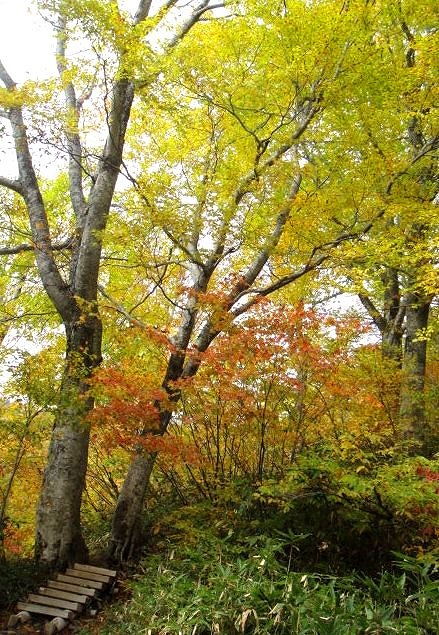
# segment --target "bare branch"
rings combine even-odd
[[[0,59],[0,79],[8,90],[12,90],[16,87],[16,83],[13,81]]]
[[[102,285],[98,285],[98,291],[105,299],[109,301],[112,307],[120,314],[130,323],[140,328],[144,329],[148,329],[151,327],[144,322],[134,317],[130,312],[107,293]]]
[[[152,0],[140,0],[137,10],[134,17],[134,24],[138,24],[144,20],[149,14],[150,9],[152,2]]]
[[[65,127],[65,134],[67,141],[67,149],[69,157],[69,180],[70,196],[75,214],[79,224],[82,228],[86,212],[86,202],[83,191],[82,150],[78,129],[81,105],[76,98],[76,93],[73,82],[69,81],[65,86],[64,91],[67,107],[69,111],[68,123]],[[62,81],[67,68],[66,59],[66,43],[67,39],[66,24],[66,20],[64,16],[60,15],[58,19],[57,32],[56,59],[58,72]]]
[[[175,237],[171,231],[165,227],[162,228],[165,234],[173,244],[185,254],[191,262],[204,269],[204,265],[197,256],[200,254],[194,252],[194,250],[189,247],[185,245]]]
[[[403,176],[407,174],[409,169],[416,163],[430,152],[439,148],[439,134],[432,139],[425,143],[419,151],[402,170],[398,171],[391,179],[388,184],[386,188],[386,194],[390,194],[393,187],[398,179]]]
[[[249,190],[250,185],[254,182],[269,168],[276,164],[293,146],[296,141],[301,137],[308,127],[314,117],[320,109],[319,100],[316,96],[315,101],[310,101],[305,113],[296,129],[293,132],[287,142],[279,146],[275,152],[263,162],[255,165],[255,168],[245,176],[235,193],[235,204],[238,204]]]
[[[288,200],[278,216],[275,226],[270,236],[267,238],[263,247],[242,277],[243,283],[248,287],[254,282],[278,244],[283,232],[286,223],[290,215],[292,205],[300,188],[302,177],[299,172],[294,178]]]
[[[184,22],[179,31],[170,41],[168,45],[169,48],[172,48],[177,45],[192,28],[199,20],[203,14],[211,9],[209,5],[209,0],[202,0],[194,10],[188,19]]]
[[[21,107],[15,106],[9,109],[9,117],[13,135],[21,189],[21,193],[24,199],[28,210],[36,261],[43,284],[48,295],[64,321],[70,321],[76,308],[76,302],[68,291],[54,257],[49,225],[43,198],[35,171],[29,145],[27,130],[25,125]],[[11,93],[15,92],[16,85],[0,61],[0,79]]]
[[[316,258],[312,256],[303,267],[292,273],[279,279],[274,283],[263,288],[249,289],[245,294],[254,294],[254,297],[244,304],[240,305],[231,311],[234,318],[238,317],[244,313],[259,300],[258,298],[267,296],[299,279],[308,273],[314,270],[329,258],[329,254],[322,254]]]
[[[358,296],[363,306],[366,310],[371,318],[373,322],[380,332],[382,335],[387,327],[387,321],[381,314],[372,301],[367,295],[363,293],[359,293]]]
[[[0,247],[0,255],[12,255],[37,250],[36,246],[28,243],[21,244],[12,246]],[[70,238],[58,244],[52,245],[52,251],[61,251],[70,248],[72,244],[72,238]]]
[[[0,176],[0,186],[2,186],[14,191],[19,194],[23,195],[23,189],[22,184],[20,180],[14,180],[4,177]]]
[[[8,290],[9,292],[8,296],[0,298],[0,304],[4,307],[8,302],[12,302],[18,299],[22,292],[23,286],[26,280],[26,275],[24,274],[19,277],[19,278],[13,288]],[[0,320],[0,345],[4,340],[9,331],[11,321],[11,318],[7,317],[2,317]]]

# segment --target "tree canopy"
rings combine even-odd
[[[224,2],[167,0],[156,5],[144,0],[131,12],[115,0],[39,0],[41,16],[53,26],[57,77],[18,85],[0,62],[2,137],[16,153],[16,176],[0,175],[1,297],[0,334],[3,359],[26,338],[50,349],[53,397],[36,403],[54,423],[37,510],[36,553],[42,562],[59,567],[86,552],[79,515],[95,448],[121,452],[117,484],[109,486],[112,509],[111,555],[121,561],[131,556],[139,539],[143,506],[154,469],[172,473],[160,458],[175,454],[190,465],[197,452],[210,465],[193,478],[203,492],[209,478],[280,479],[320,437],[367,454],[362,444],[367,426],[378,447],[391,444],[430,458],[437,449],[435,391],[438,195],[437,181],[438,119],[438,16],[432,0],[319,1],[291,0]],[[35,410],[27,412],[25,432],[19,427],[10,473],[15,479]],[[354,307],[342,321],[328,299],[343,292]],[[252,449],[245,458],[232,421],[238,422]],[[13,480],[3,490],[2,521]],[[216,414],[217,428],[202,414],[206,407]],[[370,352],[371,341],[380,341],[381,359]]]

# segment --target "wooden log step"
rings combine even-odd
[[[55,580],[51,580],[47,582],[47,586],[54,589],[58,589],[71,592],[77,594],[85,595],[88,597],[95,597],[97,593],[96,589],[93,589],[88,587],[84,587],[78,584],[65,583],[61,581]]]
[[[33,603],[60,608],[63,609],[68,609],[79,613],[82,609],[82,605],[77,602],[73,602],[62,599],[54,598],[36,594],[29,594],[28,601]]]
[[[117,571],[99,567],[95,566],[82,564],[76,562],[73,567],[75,569],[108,576],[111,577],[116,577]]]
[[[111,581],[111,577],[107,575],[102,575],[81,570],[71,569],[67,569],[64,574],[72,576],[94,581],[101,582],[105,584]]]
[[[70,620],[74,619],[75,615],[74,611],[69,610],[65,610],[48,606],[23,602],[20,602],[16,604],[18,609],[32,613],[54,617],[60,617],[65,619]]]
[[[75,584],[78,586],[89,587],[98,590],[102,590],[104,586],[103,582],[94,581],[81,578],[74,576],[62,574],[57,574],[56,579],[61,582],[64,582],[70,584]]]
[[[40,587],[39,590],[39,594],[45,596],[57,598],[79,603],[84,605],[89,599],[86,595],[69,592],[57,589],[56,588]]]
[[[50,622],[45,624],[44,629],[44,635],[53,635],[58,632],[62,631],[64,629],[68,626],[67,622],[62,618],[56,617]]]
[[[21,611],[17,614],[13,615],[10,616],[7,626],[8,628],[12,628],[16,627],[17,624],[24,624],[30,621],[31,621],[32,617],[28,611]]]

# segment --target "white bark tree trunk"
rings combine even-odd
[[[155,453],[148,454],[140,453],[132,461],[120,492],[115,512],[112,520],[111,547],[110,557],[118,562],[126,561],[131,558],[135,549],[139,544],[143,506],[152,471],[157,457]]]
[[[125,76],[123,54],[121,53],[121,77],[114,82],[110,106],[108,111],[106,139],[89,195],[85,196],[83,188],[83,156],[79,122],[83,98],[77,98],[74,83],[68,82],[64,90],[70,121],[65,133],[69,162],[70,199],[76,225],[71,243],[70,280],[65,280],[56,262],[47,214],[33,163],[22,108],[18,106],[9,108],[7,115],[12,129],[19,175],[18,179],[0,178],[0,185],[21,195],[27,207],[32,235],[32,245],[24,248],[33,249],[42,283],[57,311],[66,330],[66,363],[61,386],[60,397],[38,509],[36,535],[36,555],[43,564],[52,567],[61,567],[84,553],[84,542],[81,535],[80,516],[81,497],[84,486],[88,451],[89,429],[83,419],[94,403],[86,396],[87,387],[84,381],[101,361],[101,322],[98,314],[97,293],[103,236],[122,160],[123,148],[134,95],[134,85],[130,78]],[[209,0],[200,0],[192,4],[193,10],[166,48],[165,52],[175,46],[209,8]],[[61,77],[67,68],[65,59],[67,35],[66,19],[61,13],[58,20],[57,65]],[[140,0],[132,22],[133,28],[148,17],[152,0]],[[16,85],[0,61],[0,81],[12,94],[16,89]],[[168,0],[160,10],[161,19],[175,5],[177,0]],[[13,249],[3,253],[14,253]]]

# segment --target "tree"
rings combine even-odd
[[[133,19],[121,12],[116,2],[73,2],[44,3],[56,25],[59,86],[64,91],[65,108],[57,113],[64,137],[47,140],[48,143],[62,143],[68,158],[69,200],[68,236],[60,245],[55,242],[55,228],[50,226],[48,210],[36,169],[31,129],[25,122],[34,99],[29,86],[19,87],[0,62],[0,78],[4,86],[1,93],[2,113],[9,123],[14,142],[18,171],[17,179],[1,177],[0,184],[23,198],[28,213],[31,236],[31,242],[42,283],[64,326],[66,337],[66,362],[60,389],[58,409],[38,508],[36,554],[42,563],[60,567],[85,553],[80,527],[80,507],[86,469],[89,430],[83,419],[94,403],[88,395],[87,378],[101,360],[102,326],[97,303],[98,278],[104,234],[122,162],[124,142],[135,91],[135,84],[130,57],[135,52],[154,57],[144,38],[178,1],[169,0],[154,18],[150,18],[151,0],[141,0]],[[97,32],[103,39],[98,43],[100,55],[107,52],[111,59],[102,61],[101,83],[109,93],[101,94],[102,106],[106,115],[102,123],[102,136],[107,138],[94,161],[82,140],[81,125],[84,119],[84,104],[91,95],[90,83],[94,81],[87,72],[77,74],[67,60],[67,47],[71,26],[75,20],[81,25],[84,36]],[[209,2],[205,1],[191,3],[189,16],[181,25],[181,30],[155,59],[158,64],[207,9]],[[62,247],[69,250],[62,253],[66,261],[57,260],[55,252]],[[153,80],[154,76],[142,81],[143,90]],[[17,247],[2,250],[6,254],[15,252]],[[80,96],[76,83],[84,87]]]
[[[175,317],[165,326],[170,334],[170,353],[162,384],[168,395],[167,405],[155,401],[160,421],[144,428],[139,435],[139,446],[122,487],[112,524],[113,555],[118,559],[129,558],[134,547],[145,494],[157,454],[145,452],[142,435],[164,435],[173,416],[168,404],[181,397],[176,382],[196,375],[203,355],[218,335],[259,300],[318,270],[331,259],[336,248],[366,235],[385,211],[375,205],[382,195],[372,186],[379,177],[357,158],[362,150],[356,122],[346,106],[346,98],[363,103],[369,99],[356,85],[360,64],[379,64],[379,54],[369,40],[381,17],[370,7],[336,9],[332,2],[314,4],[295,2],[280,9],[276,3],[248,3],[239,5],[241,13],[234,21],[197,25],[195,39],[188,39],[179,50],[178,67],[168,68],[156,96],[153,120],[151,110],[139,112],[134,140],[130,140],[137,163],[135,189],[123,202],[132,227],[142,227],[141,245],[152,243],[156,251],[145,257],[145,247],[138,247],[149,266],[146,274],[172,303]],[[146,233],[144,220],[135,223],[138,216],[150,218],[152,225]],[[387,181],[399,178],[392,168]],[[194,69],[193,59],[201,60]],[[181,288],[174,283],[177,274]],[[222,76],[213,70],[215,63]],[[306,56],[297,55],[306,48]]]
[[[437,235],[437,150],[439,143],[437,128],[437,109],[431,87],[437,82],[437,70],[429,61],[433,45],[437,37],[434,13],[428,2],[423,5],[398,2],[389,8],[384,30],[375,35],[386,40],[386,46],[383,52],[383,77],[399,75],[399,79],[389,88],[387,100],[393,103],[395,133],[391,144],[387,144],[373,118],[359,109],[358,114],[375,160],[385,165],[399,162],[401,166],[396,178],[392,177],[387,182],[384,201],[386,208],[381,227],[375,228],[376,246],[368,244],[364,253],[364,262],[371,273],[371,264],[380,277],[379,282],[372,283],[379,292],[379,305],[367,291],[367,277],[362,270],[359,297],[381,335],[383,356],[393,360],[403,368],[399,405],[400,435],[428,451],[428,431],[424,401],[424,390],[427,356],[427,335],[430,305],[437,292],[437,285],[433,281],[435,276],[436,256],[433,245]]]
[[[392,52],[387,53],[389,34],[393,34],[392,2],[367,3],[309,2],[230,2],[226,16],[206,13],[218,5],[200,0],[187,3],[168,0],[155,15],[150,15],[151,1],[141,0],[134,18],[120,10],[115,0],[40,2],[57,32],[58,82],[18,86],[0,65],[2,115],[8,120],[14,140],[19,172],[18,179],[0,177],[0,184],[9,191],[13,205],[22,198],[27,209],[32,240],[23,246],[13,226],[2,256],[33,251],[42,283],[66,331],[66,364],[60,387],[57,415],[38,512],[37,553],[42,562],[59,566],[84,552],[79,519],[90,429],[88,415],[94,404],[88,381],[102,359],[102,304],[117,312],[127,323],[147,329],[151,337],[162,337],[166,358],[161,370],[159,395],[152,391],[144,402],[153,413],[145,428],[138,430],[138,447],[119,496],[113,520],[113,556],[123,560],[132,554],[145,495],[157,453],[145,451],[144,437],[165,435],[180,394],[179,382],[194,376],[214,339],[265,297],[279,295],[294,282],[297,303],[306,300],[306,280],[317,286],[324,267],[333,272],[338,259],[361,254],[361,245],[372,244],[373,229],[392,216],[387,205],[403,192],[405,175],[424,168],[436,144],[430,143],[420,153],[407,158],[398,141],[403,121],[393,87],[390,102],[385,97],[395,74]],[[37,160],[39,142],[68,158],[63,204],[38,177]],[[91,50],[70,60],[68,54],[85,35]],[[397,89],[412,90],[397,72]],[[120,172],[126,177],[125,189],[115,190]],[[381,146],[376,144],[376,132],[383,127]]]

